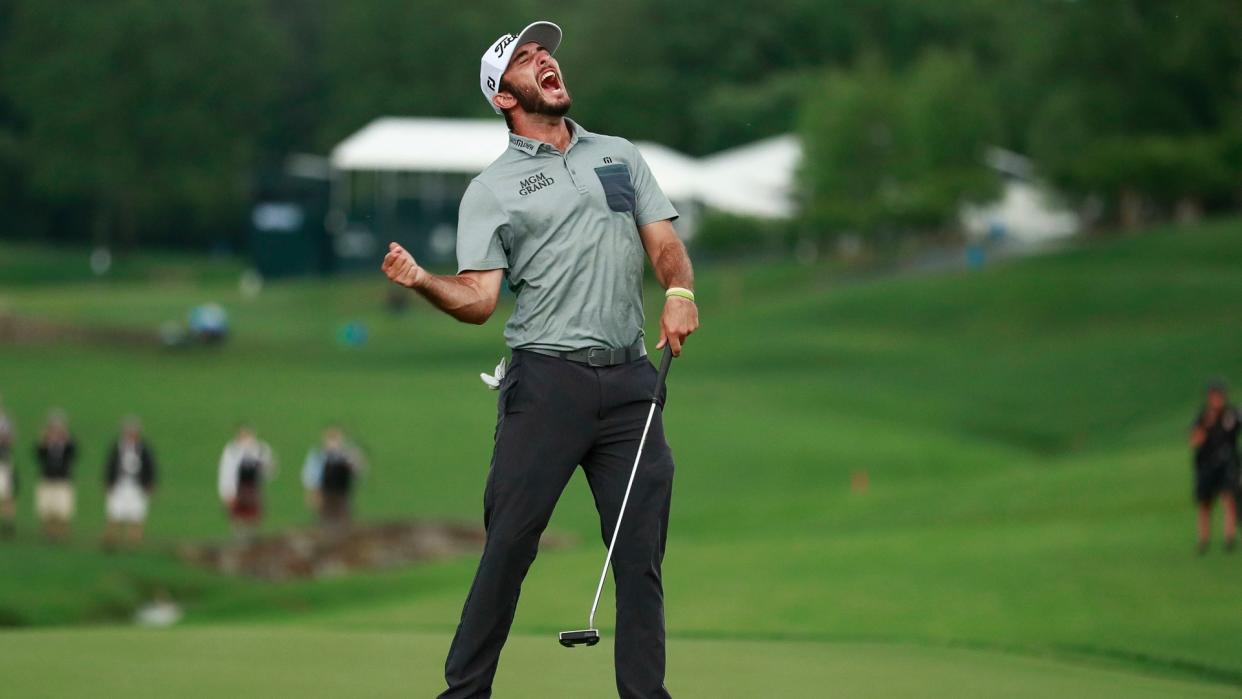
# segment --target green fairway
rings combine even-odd
[[[667,617],[672,646],[670,685],[679,696],[822,696],[819,690],[768,695],[755,683],[773,675],[855,696],[1186,696],[1242,688],[1242,554],[1195,557],[1186,427],[1209,375],[1242,376],[1242,222],[1230,219],[1190,229],[1156,231],[966,273],[842,281],[829,268],[788,264],[703,266],[697,286],[704,324],[672,371],[665,423],[678,464],[666,572]],[[0,346],[0,395],[18,422],[23,489],[21,539],[0,549],[0,626],[125,623],[136,605],[163,589],[185,606],[187,628],[169,632],[26,630],[0,633],[0,647],[19,653],[64,642],[107,650],[154,644],[169,651],[149,669],[180,689],[179,671],[221,690],[212,655],[262,649],[278,669],[246,681],[331,695],[330,670],[370,663],[361,696],[433,686],[476,561],[471,557],[410,569],[309,582],[262,584],[185,569],[168,552],[179,542],[228,536],[213,488],[218,454],[239,419],[251,420],[281,456],[282,472],[269,491],[269,531],[308,522],[296,474],[323,424],[340,420],[368,449],[373,467],[358,496],[362,518],[437,516],[478,521],[495,416],[495,396],[476,378],[503,354],[499,317],[483,328],[457,324],[418,304],[401,317],[383,310],[384,283],[374,278],[272,284],[255,300],[241,298],[230,263],[159,258],[126,264],[130,275],[118,280],[39,284],[39,268],[56,257],[0,246],[0,279],[15,268],[14,283],[0,284],[0,309],[79,324],[153,328],[205,301],[219,301],[232,313],[234,338],[219,350],[76,344]],[[563,651],[550,640],[556,631],[583,624],[602,553],[594,509],[583,479],[574,478],[551,525],[580,539],[578,547],[541,554],[527,581],[500,680],[512,696],[552,696],[552,687],[610,687],[608,650]],[[111,555],[100,552],[102,453],[122,414],[140,413],[164,468],[144,550]],[[30,446],[45,411],[65,406],[81,443],[79,528],[67,550],[46,546],[33,535]],[[371,338],[362,348],[338,345],[337,330],[349,320],[367,324]],[[100,672],[125,682],[125,664],[100,661]],[[648,328],[654,327],[660,292],[651,289]],[[870,476],[866,492],[850,490],[856,472]],[[600,628],[612,629],[607,591]],[[39,668],[37,655],[21,666],[22,678]]]
[[[189,631],[34,631],[0,636],[0,669],[6,688],[23,697],[103,696],[204,698],[225,696],[358,697],[429,697],[441,690],[440,655],[449,639],[446,635],[372,632],[280,631],[245,628],[214,628]],[[840,696],[861,699],[898,697],[1012,698],[1081,697],[1137,699],[1179,697],[1242,697],[1242,690],[1197,682],[1154,677],[1113,668],[971,650],[853,643],[682,641],[670,645],[671,693],[682,698],[805,697]],[[590,649],[563,650],[552,637],[516,636],[511,639],[497,677],[498,695],[527,698],[563,696],[605,697],[613,693],[610,643]],[[65,657],[73,658],[74,672],[60,672]]]

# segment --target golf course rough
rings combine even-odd
[[[1089,243],[1068,251],[965,273],[842,282],[833,266],[723,264],[703,268],[696,289],[706,325],[692,338],[669,383],[668,440],[678,459],[665,575],[670,650],[669,685],[678,696],[771,696],[754,683],[789,677],[791,696],[901,696],[956,696],[1228,696],[1242,686],[1242,626],[1238,612],[1242,554],[1195,556],[1187,427],[1209,375],[1242,379],[1242,222],[1232,219]],[[366,519],[433,517],[479,522],[497,398],[477,378],[503,355],[498,328],[458,325],[416,305],[402,316],[384,310],[382,278],[270,283],[254,300],[241,297],[232,263],[160,257],[110,281],[40,283],[39,267],[64,259],[1,243],[0,289],[0,310],[67,323],[152,329],[209,300],[229,309],[234,335],[224,347],[174,350],[100,342],[0,345],[0,395],[17,425],[23,483],[18,540],[0,545],[0,636],[0,675],[39,695],[31,681],[148,687],[134,657],[192,697],[176,677],[219,689],[225,659],[256,686],[329,692],[333,668],[372,695],[434,686],[476,562],[472,556],[396,571],[270,585],[186,568],[167,552],[181,541],[226,538],[229,530],[213,491],[216,460],[239,419],[249,420],[279,454],[284,469],[268,490],[268,531],[308,523],[296,467],[325,424],[337,421],[367,449],[373,469],[360,484],[356,509]],[[555,696],[549,688],[611,688],[612,587],[607,588],[597,621],[606,642],[592,649],[561,649],[555,633],[585,623],[582,590],[589,591],[604,551],[590,492],[575,476],[550,526],[578,537],[578,547],[541,553],[528,578],[498,680],[511,696]],[[125,414],[138,413],[163,468],[143,550],[110,555],[100,551],[103,452]],[[65,407],[81,447],[75,539],[63,548],[44,546],[35,534],[28,445],[53,406]],[[186,628],[146,634],[115,627],[73,630],[49,626],[127,624],[136,607],[164,593],[183,606]],[[334,333],[347,318],[369,326],[367,345],[342,348]],[[261,662],[242,663],[233,646],[272,657],[270,678]],[[652,337],[661,290],[651,287],[648,302]],[[51,672],[48,664],[72,656],[75,673]],[[867,473],[866,492],[851,491],[851,475]]]
[[[213,627],[190,630],[154,631],[115,629],[25,631],[0,635],[0,676],[4,676],[7,697],[109,697],[207,699],[224,696],[324,698],[433,696],[441,687],[442,654],[450,634],[349,632],[302,628]],[[885,644],[670,640],[670,692],[683,699],[826,697],[869,699],[915,697],[965,699],[1079,697],[1097,699],[1242,698],[1242,689],[1042,658],[1029,658],[995,652]],[[546,637],[521,635],[511,638],[497,678],[497,696],[537,699],[572,693],[576,696],[612,697],[612,644],[607,639],[593,650],[567,651]],[[62,671],[65,658],[73,658],[74,672]]]

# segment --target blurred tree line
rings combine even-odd
[[[802,231],[942,230],[962,201],[994,194],[997,180],[981,164],[984,147],[1001,146],[1027,155],[1073,201],[1098,201],[1108,221],[1132,224],[1154,218],[1238,207],[1242,187],[1242,4],[1235,0],[838,0],[678,0],[621,0],[609,3],[519,0],[432,5],[401,0],[92,0],[0,0],[0,190],[4,236],[203,246],[241,237],[253,176],[293,152],[321,153],[380,114],[489,117],[477,87],[478,56],[491,39],[534,18],[553,18],[568,32],[559,56],[575,99],[574,115],[591,129],[660,142],[699,155],[797,129],[805,141]]]

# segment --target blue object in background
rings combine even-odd
[[[966,261],[968,269],[976,270],[982,268],[986,262],[986,252],[984,246],[977,244],[973,244],[966,247]]]
[[[1004,222],[999,220],[993,220],[989,223],[987,235],[987,241],[994,243],[998,243],[1003,241],[1007,234],[1007,228]]]
[[[359,347],[365,345],[368,339],[369,334],[367,326],[360,322],[355,321],[344,324],[338,331],[338,340],[343,346],[350,347]]]
[[[188,324],[191,334],[200,341],[209,344],[223,341],[227,337],[229,329],[228,316],[224,308],[218,304],[212,303],[206,303],[195,307],[190,311]]]

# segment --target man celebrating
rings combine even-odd
[[[486,545],[446,662],[446,699],[489,696],[499,657],[513,618],[520,588],[557,500],[577,466],[582,464],[596,503],[605,542],[612,536],[658,373],[646,357],[643,330],[642,282],[644,250],[666,292],[657,349],[669,344],[675,355],[698,325],[690,260],[671,223],[678,215],[653,178],[637,149],[624,139],[591,133],[565,117],[572,101],[554,54],[562,38],[558,25],[540,21],[494,42],[482,56],[481,88],[490,105],[506,119],[510,132],[508,149],[469,185],[460,206],[457,249],[459,266],[457,275],[432,275],[394,243],[381,267],[390,279],[412,289],[456,319],[481,325],[494,313],[503,277],[518,299],[504,334],[513,356],[500,384],[495,445],[484,494]],[[661,567],[667,531],[673,464],[658,411],[652,424],[613,559],[616,588],[616,675],[620,697],[632,698],[670,697],[664,686],[665,655]]]

